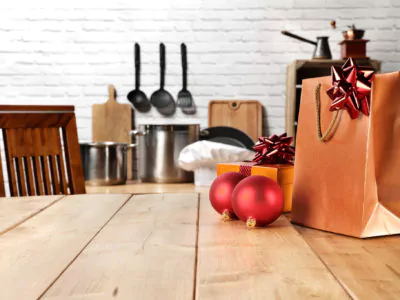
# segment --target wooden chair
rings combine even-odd
[[[10,192],[12,196],[54,195],[59,194],[78,194],[85,193],[84,177],[77,134],[76,120],[73,106],[26,106],[0,105],[0,128],[2,129],[7,170]],[[5,196],[5,189],[2,164],[0,158],[0,196]]]

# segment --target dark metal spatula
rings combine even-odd
[[[182,73],[182,88],[179,92],[177,96],[177,106],[181,108],[184,113],[189,114],[193,114],[196,112],[196,108],[194,104],[193,98],[191,94],[187,89],[187,50],[186,46],[183,42],[181,45],[181,51]]]

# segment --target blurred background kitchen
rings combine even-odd
[[[56,1],[9,1],[0,3],[0,77],[1,104],[46,104],[51,105],[66,104],[75,105],[80,141],[91,141],[92,105],[107,100],[107,85],[111,83],[115,85],[118,95],[118,101],[127,103],[126,96],[134,87],[134,72],[133,49],[134,42],[140,43],[142,66],[141,87],[148,97],[159,87],[159,42],[166,43],[166,88],[175,98],[182,85],[180,51],[180,43],[186,43],[188,51],[188,87],[198,108],[195,115],[185,115],[179,108],[171,117],[164,117],[154,107],[147,113],[135,112],[135,123],[174,122],[194,122],[207,127],[207,106],[210,100],[232,99],[259,100],[263,106],[263,135],[285,132],[285,102],[286,68],[294,60],[311,59],[314,46],[282,35],[280,30],[286,30],[312,40],[321,35],[328,35],[333,59],[340,59],[340,42],[343,38],[342,31],[351,23],[366,31],[364,38],[369,39],[366,52],[370,58],[382,61],[381,72],[388,72],[400,69],[400,2],[396,0],[365,1],[351,0],[322,1],[318,0],[249,0],[177,1],[148,0],[144,1],[66,1],[61,3]],[[331,29],[330,20],[336,20],[337,29]]]

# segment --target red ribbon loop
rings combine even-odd
[[[260,137],[258,143],[252,148],[257,152],[253,160],[255,162],[258,164],[293,164],[294,160],[295,151],[294,147],[290,146],[293,140],[293,137],[288,137],[286,133],[280,135],[272,135],[269,137]]]
[[[341,68],[333,66],[331,67],[332,81],[332,87],[327,90],[328,96],[333,100],[330,107],[330,111],[345,109],[347,110],[351,118],[354,119],[359,116],[360,110],[364,115],[368,116],[370,112],[370,95],[373,77],[374,77],[374,71],[365,69],[357,66],[353,60],[350,57]]]

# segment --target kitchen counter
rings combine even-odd
[[[396,299],[400,293],[400,239],[396,236],[362,240],[291,225],[289,221],[290,214],[284,215],[268,227],[249,229],[240,221],[223,222],[212,208],[207,195],[208,188],[197,188],[190,184],[140,184],[131,182],[124,186],[93,188],[89,186],[87,195],[0,198],[0,299],[218,299],[308,299],[312,298],[331,299]]]

